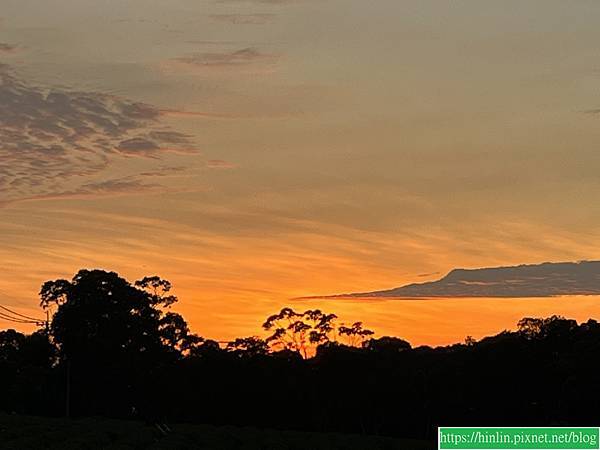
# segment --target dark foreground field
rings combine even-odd
[[[155,449],[174,450],[180,449],[227,450],[401,450],[416,450],[433,448],[433,444],[421,441],[401,440],[350,435],[262,430],[250,428],[220,427],[197,425],[173,425],[169,434],[163,437],[157,429],[139,422],[121,421],[95,418],[67,420],[0,414],[0,448],[7,450],[40,450],[44,449],[69,450],[101,450]]]

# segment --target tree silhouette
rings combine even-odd
[[[304,359],[308,357],[309,349],[314,349],[319,345],[330,341],[329,335],[334,331],[334,327],[333,323],[337,317],[335,314],[326,314],[319,310],[308,310],[303,313],[296,313],[292,308],[283,308],[280,312],[269,317],[263,325],[264,329],[273,333],[265,340],[277,349],[284,349],[297,352],[303,355]]]
[[[0,361],[4,362],[13,361],[17,359],[19,355],[19,351],[21,348],[25,339],[25,334],[20,333],[13,329],[6,330],[0,331]]]
[[[551,336],[557,336],[563,334],[567,334],[577,327],[577,322],[557,315],[554,315],[547,318],[532,318],[528,317],[520,320],[517,325],[519,333],[527,339],[542,339]]]
[[[391,354],[400,352],[411,349],[410,343],[402,339],[395,337],[385,336],[378,339],[370,339],[366,341],[362,345],[364,349],[369,351],[384,354],[382,353],[387,353]]]
[[[189,352],[189,356],[194,359],[209,359],[221,356],[224,352],[217,341],[209,339],[203,340],[192,347]]]
[[[335,328],[336,315],[316,310],[297,312],[288,307],[268,318],[263,327],[270,333],[267,341],[255,336],[235,339],[223,349],[218,342],[193,335],[183,317],[169,309],[177,300],[168,281],[149,276],[133,284],[113,272],[81,270],[70,280],[47,281],[41,289],[42,307],[55,309],[49,328],[28,335],[12,330],[0,331],[0,410],[33,415],[61,415],[69,404],[73,415],[145,418],[149,423],[172,421],[400,436],[431,439],[437,425],[486,424],[535,426],[594,424],[600,420],[600,324],[592,319],[580,324],[563,317],[525,318],[518,322],[518,330],[446,346],[413,348],[406,340],[391,336],[376,338],[359,322]]]
[[[338,332],[340,336],[346,336],[348,340],[350,346],[358,347],[362,346],[366,339],[375,333],[371,330],[363,328],[362,322],[355,322],[349,327],[342,325],[338,328]]]
[[[176,296],[169,294],[172,287],[170,282],[157,276],[153,276],[149,277],[145,277],[135,282],[135,286],[145,290],[151,294],[150,302],[154,307],[159,306],[168,307],[179,300]]]
[[[190,332],[188,325],[182,316],[176,313],[171,312],[167,312],[159,319],[159,333],[161,337],[162,343],[175,353],[188,354],[191,350],[204,342],[203,338]]]
[[[148,377],[151,373],[199,343],[202,339],[191,334],[183,317],[175,313],[163,311],[177,301],[177,297],[170,294],[171,283],[158,277],[147,277],[132,284],[115,273],[101,270],[81,270],[69,281],[63,279],[44,283],[40,292],[41,306],[45,309],[57,305],[50,326],[50,333],[59,350],[62,365],[75,394],[79,391],[79,407],[84,409],[94,402],[110,407],[109,402],[117,396],[130,398],[130,403],[138,403],[150,387]],[[94,381],[98,386],[92,395],[85,387]],[[84,395],[92,398],[87,402],[82,401]],[[108,387],[107,380],[113,384]]]
[[[541,333],[544,322],[544,319],[527,317],[518,321],[517,326],[520,334],[528,339],[532,339],[538,337]]]
[[[467,346],[472,346],[476,344],[477,342],[477,340],[470,335],[467,335],[465,338],[464,344]]]
[[[168,306],[177,300],[172,296],[165,300],[160,293],[148,292],[132,285],[116,273],[99,270],[80,270],[70,282],[66,280],[47,281],[42,287],[40,294],[42,307],[46,309],[55,304],[57,308],[50,325],[51,333],[63,356],[72,360],[82,358],[106,356],[108,358],[128,357],[146,353],[154,353],[162,348],[162,338],[169,340],[169,333],[161,336],[161,320],[165,314],[157,307],[163,305]],[[168,327],[163,327],[162,331],[170,331]]]
[[[267,355],[269,351],[268,343],[264,340],[255,336],[243,338],[238,338],[233,341],[228,343],[226,349],[231,353],[243,358],[262,356]]]
[[[0,398],[0,409],[25,413],[34,405],[39,404],[45,397],[45,388],[52,377],[52,372],[56,357],[55,350],[45,331],[38,331],[28,335],[10,329],[0,331],[0,386],[2,386],[2,394]],[[48,413],[47,409],[40,407],[37,412]]]
[[[55,361],[55,349],[50,341],[45,331],[38,331],[29,335],[25,335],[13,329],[0,331],[0,362],[9,363],[15,363],[21,365],[29,365],[45,367],[50,367]]]

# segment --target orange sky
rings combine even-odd
[[[181,300],[177,307],[198,334],[221,339],[258,333],[263,319],[283,306],[318,306],[349,321],[361,320],[380,334],[395,334],[416,343],[446,343],[509,329],[522,315],[564,314],[581,320],[600,316],[594,297],[544,300],[326,301],[296,302],[291,297],[375,290],[438,278],[453,268],[600,259],[599,156],[600,137],[597,52],[600,3],[551,0],[500,3],[381,0],[376,5],[356,0],[292,1],[133,0],[129,2],[57,0],[34,9],[16,0],[6,0],[0,13],[0,123],[0,303],[39,316],[37,293],[42,281],[71,276],[80,268],[106,268],[132,280],[156,273],[172,281]]]

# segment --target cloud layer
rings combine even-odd
[[[0,203],[27,199],[53,197],[78,193],[82,194],[95,192],[122,191],[129,187],[138,190],[142,187],[141,181],[119,182],[94,179],[118,159],[131,158],[158,159],[167,152],[191,152],[193,147],[192,137],[164,127],[160,121],[162,112],[153,106],[101,93],[48,88],[33,85],[18,78],[9,66],[0,64]]]
[[[267,24],[272,22],[275,16],[274,14],[262,13],[264,14],[214,14],[209,17],[218,22],[228,23],[235,25],[262,25]]]
[[[0,42],[0,54],[7,54],[14,53],[17,49],[18,47],[14,45],[9,44]]]
[[[222,52],[208,52],[196,53],[184,56],[174,59],[175,62],[195,68],[210,69],[244,69],[261,67],[274,65],[279,59],[279,55],[270,53],[264,53],[255,48],[249,47],[238,50]]]
[[[217,3],[256,3],[263,4],[278,5],[282,5],[298,3],[303,0],[218,0]]]
[[[438,281],[411,284],[394,289],[364,293],[350,294],[351,297],[395,297],[399,298],[466,297],[490,297],[513,298],[545,297],[575,295],[600,295],[600,261],[582,261],[584,262],[546,263],[535,265],[524,265],[509,267],[474,269],[455,269]]]

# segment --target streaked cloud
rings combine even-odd
[[[227,161],[216,159],[212,159],[214,160],[208,160],[207,163],[207,167],[211,169],[233,169],[237,167],[238,166],[234,164]]]
[[[272,67],[278,62],[280,55],[272,53],[265,53],[253,47],[249,47],[238,50],[219,52],[207,52],[195,53],[177,58],[172,61],[192,68],[209,70],[214,69],[236,70],[241,69],[263,69],[266,67]]]
[[[417,277],[421,278],[425,278],[430,277],[436,275],[437,275],[441,272],[431,272],[433,273],[428,273],[418,274]]]
[[[61,198],[79,198],[92,196],[97,197],[118,194],[127,194],[147,192],[161,187],[159,184],[146,182],[142,179],[138,177],[129,177],[125,178],[115,178],[102,180],[83,184],[75,190],[62,192],[58,194],[48,196],[48,198],[58,199]],[[38,200],[42,199],[42,197],[33,199]]]
[[[18,48],[18,46],[0,42],[0,54],[8,54],[16,52]]]
[[[299,3],[303,0],[217,0],[217,3],[258,3],[262,4],[281,5]]]
[[[210,15],[211,19],[212,19],[218,22],[227,23],[235,25],[262,25],[272,23],[276,15],[268,13],[261,14],[216,14]]]
[[[164,109],[160,110],[161,114],[165,116],[194,118],[195,117],[199,118],[214,119],[230,119],[243,118],[239,115],[220,113],[199,111],[171,110],[173,109]]]
[[[470,297],[499,298],[522,298],[545,297],[580,295],[600,295],[600,261],[582,261],[576,262],[548,263],[501,267],[474,269],[455,269],[451,271],[444,277],[436,281],[409,284],[401,287],[388,290],[353,294],[348,295],[352,297],[379,298],[466,298]]]
[[[0,65],[0,200],[8,202],[24,199],[41,198],[101,191],[123,191],[128,188],[139,189],[139,183],[114,182],[99,184],[94,179],[119,158],[126,157],[161,159],[167,153],[194,153],[194,144],[191,136],[170,129],[161,123],[162,112],[154,106],[111,95],[96,92],[49,88],[34,85],[22,79],[7,65]]]
[[[177,166],[173,167],[160,167],[152,171],[144,172],[138,174],[143,177],[163,177],[172,176],[186,171],[188,168],[184,166]]]

